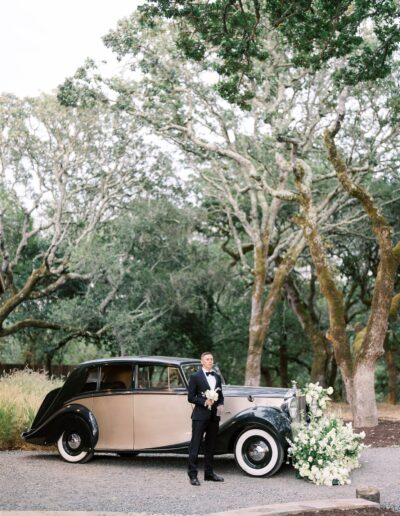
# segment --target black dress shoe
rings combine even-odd
[[[223,477],[218,475],[214,473],[210,473],[212,474],[205,474],[204,479],[206,481],[224,482],[224,478]]]
[[[189,477],[190,484],[194,486],[200,486],[200,483],[197,477]]]

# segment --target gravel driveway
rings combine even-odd
[[[204,514],[236,508],[314,499],[355,498],[355,487],[373,486],[381,490],[381,504],[400,511],[400,448],[371,448],[363,451],[361,469],[352,472],[352,485],[344,486],[322,487],[295,478],[295,471],[286,465],[272,478],[254,478],[243,475],[237,468],[231,455],[216,458],[215,471],[225,477],[225,483],[202,482],[200,487],[189,486],[186,473],[186,457],[177,455],[139,456],[135,458],[120,458],[114,455],[97,455],[91,463],[74,465],[63,462],[55,452],[36,452],[26,451],[0,452],[0,510],[61,510],[142,512],[169,514]]]

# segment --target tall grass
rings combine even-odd
[[[63,384],[62,380],[49,379],[45,374],[25,369],[0,377],[0,449],[11,449],[27,446],[20,436],[21,432],[30,427],[42,401],[47,393]]]

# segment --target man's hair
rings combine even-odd
[[[211,352],[207,351],[202,353],[200,358],[202,359],[204,356],[209,355],[213,356],[213,354]]]

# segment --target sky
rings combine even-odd
[[[35,96],[43,92],[50,93],[67,77],[72,75],[88,56],[96,60],[105,59],[110,55],[101,40],[102,36],[115,27],[118,20],[131,14],[142,0],[0,0],[0,93],[11,93],[21,96]]]

